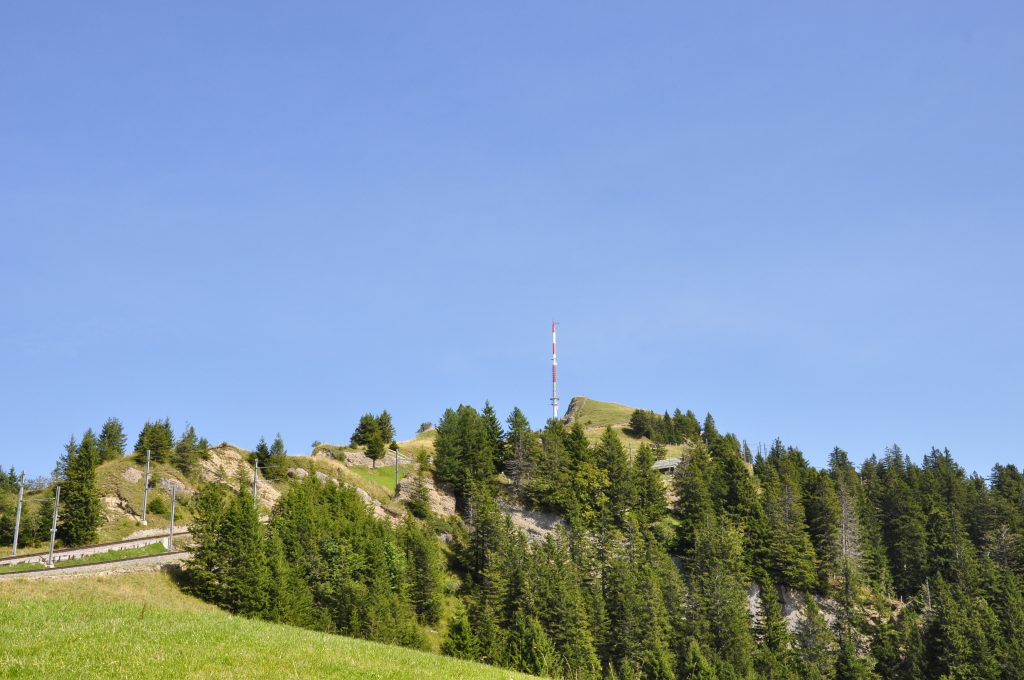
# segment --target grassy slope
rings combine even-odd
[[[153,678],[205,677],[214,678],[522,678],[520,674],[412,650],[235,617],[181,593],[165,573],[140,573],[115,576],[33,581],[23,580],[0,582],[0,615],[5,640],[0,649],[0,677]]]
[[[650,443],[650,439],[631,436],[628,432],[628,426],[629,420],[635,408],[611,402],[603,402],[583,397],[575,397],[582,400],[582,405],[578,407],[574,414],[574,422],[578,422],[583,426],[589,441],[594,444],[609,426],[617,432],[625,445],[631,445],[635,448],[642,442]],[[665,445],[665,458],[679,457],[689,448],[684,445]]]

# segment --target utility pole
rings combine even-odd
[[[49,548],[47,563],[47,568],[53,568],[53,554],[56,531],[57,531],[58,511],[61,487],[58,485],[56,488],[53,512]]]
[[[397,497],[399,494],[399,453],[397,447],[394,449],[395,459],[395,496]]]
[[[177,484],[172,484],[171,489],[171,500],[170,521],[170,525],[167,546],[168,551],[173,551],[174,524]]]
[[[254,499],[254,507],[258,508],[257,493],[257,475],[259,466],[258,462],[254,461],[253,464],[254,471],[253,478],[253,486],[252,491]]]
[[[144,481],[144,490],[143,501],[142,518],[141,522],[143,526],[148,526],[147,517],[148,494],[150,475],[150,466],[151,454],[150,450],[147,450],[146,469]]]
[[[12,551],[12,555],[16,557],[19,537],[20,522],[22,510],[24,490],[24,471],[22,471],[19,482],[19,489],[16,514],[16,521],[14,531]]]

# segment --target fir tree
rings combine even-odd
[[[111,417],[107,420],[102,427],[100,435],[98,439],[98,450],[101,462],[117,459],[124,455],[127,439],[121,422],[116,418]]]
[[[697,640],[691,637],[688,641],[686,653],[679,676],[680,680],[718,680],[718,675],[713,667],[706,659]]]
[[[96,440],[90,429],[84,435],[81,442],[67,460],[66,478],[62,484],[61,502],[63,506],[58,525],[59,534],[64,543],[70,546],[84,545],[95,541],[98,528],[102,521],[102,515],[98,491],[96,487],[95,470],[99,457]]]
[[[185,474],[191,474],[200,460],[206,459],[208,455],[208,443],[206,439],[197,437],[194,427],[188,425],[176,444],[170,462]]]
[[[385,454],[385,444],[379,431],[374,431],[369,436],[366,442],[366,456],[371,459],[373,468],[375,469],[377,461],[381,460]]]
[[[152,422],[147,421],[140,433],[134,448],[136,454],[143,463],[146,459],[146,452],[150,451],[152,462],[168,462],[174,449],[174,437],[169,418]]]
[[[747,606],[745,576],[742,571],[742,535],[724,519],[719,520],[710,515],[696,531],[692,571],[693,627],[698,639],[704,641],[729,672],[741,677],[751,674],[754,645]]]
[[[395,430],[390,413],[385,409],[377,416],[378,428],[381,439],[386,447],[395,447]]]
[[[407,562],[409,566],[409,595],[419,620],[425,624],[436,624],[440,619],[443,605],[442,588],[443,559],[436,538],[431,534],[417,521],[407,520],[403,528],[403,541]]]
[[[265,463],[266,467],[265,473],[268,479],[279,481],[286,479],[288,464],[286,447],[279,432],[270,446],[267,458]]]
[[[654,449],[645,443],[639,447],[632,469],[632,485],[635,492],[636,506],[636,512],[641,521],[646,525],[654,524],[664,516],[667,510],[667,504],[664,485],[660,473],[653,469],[655,460]]]
[[[441,653],[453,657],[477,661],[480,657],[479,643],[474,634],[466,613],[463,611],[449,624],[449,628],[441,646]]]
[[[797,626],[795,634],[797,663],[801,678],[812,680],[822,679],[827,680],[835,677],[836,653],[834,638],[821,614],[813,597],[809,595],[805,598],[804,615]]]

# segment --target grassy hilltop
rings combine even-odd
[[[113,576],[0,582],[0,619],[4,637],[0,653],[0,678],[68,677],[85,678],[261,678],[423,678],[427,679],[476,678],[527,678],[523,674],[428,653],[233,616],[182,593],[167,573],[141,573]]]
[[[617,432],[626,446],[636,446],[644,442],[651,443],[650,439],[635,436],[629,428],[630,417],[636,408],[612,402],[599,401],[583,396],[575,396],[571,401],[564,417],[567,422],[581,424],[591,443],[597,442],[608,426]],[[688,448],[683,445],[663,445],[666,458],[679,457]]]

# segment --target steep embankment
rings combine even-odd
[[[524,678],[529,676],[409,649],[368,642],[233,616],[181,593],[166,572],[102,577],[86,577],[56,581],[14,581],[0,583],[0,619],[5,641],[0,650],[0,677],[153,678],[203,677],[210,678],[300,677],[305,678]]]

